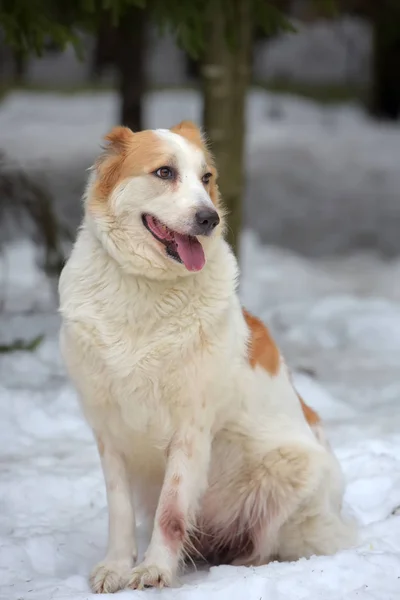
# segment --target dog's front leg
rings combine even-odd
[[[211,446],[211,435],[202,428],[196,429],[189,427],[174,436],[167,450],[167,460],[165,476],[156,512],[153,531],[150,544],[143,562],[132,571],[128,586],[133,589],[140,589],[144,587],[161,587],[170,585],[175,577],[184,548],[184,544],[194,520],[200,499],[206,489]]]
[[[126,586],[133,563],[137,557],[137,549],[135,537],[135,516],[129,476],[124,458],[113,446],[110,441],[98,437],[97,442],[103,470],[106,487],[109,519],[108,548],[106,558],[96,566],[91,573],[90,580],[91,589],[96,593],[108,593],[118,591]]]

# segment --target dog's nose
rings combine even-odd
[[[214,210],[206,208],[198,211],[195,216],[197,227],[199,231],[199,235],[207,235],[219,224],[220,220],[218,213]]]

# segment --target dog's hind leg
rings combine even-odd
[[[204,554],[214,563],[232,563],[236,565],[255,565],[264,564],[276,557],[279,551],[282,527],[320,491],[329,470],[329,458],[324,451],[313,451],[299,444],[280,447],[270,451],[256,465],[253,459],[248,461],[244,460],[236,473],[230,471],[230,479],[224,477],[218,481],[214,478],[204,499],[198,528],[203,532],[198,541],[199,552]]]
[[[353,544],[356,538],[356,529],[355,524],[345,520],[341,514],[341,501],[343,489],[343,482],[341,473],[335,458],[326,452],[305,451],[300,447],[282,447],[268,454],[263,462],[253,474],[253,490],[244,503],[243,517],[252,516],[248,522],[250,524],[249,533],[252,539],[251,552],[238,557],[233,564],[264,564],[272,559],[293,560],[314,555],[330,555]]]

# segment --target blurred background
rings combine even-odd
[[[20,234],[29,226],[44,244],[49,268],[60,269],[66,251],[65,242],[73,239],[81,216],[80,198],[89,167],[99,150],[103,135],[119,122],[134,128],[169,127],[183,119],[192,119],[206,128],[220,169],[220,187],[230,213],[229,240],[239,252],[239,233],[245,228],[254,231],[263,243],[286,248],[308,256],[330,256],[366,249],[391,258],[400,252],[399,152],[400,138],[397,121],[400,109],[400,3],[396,0],[286,0],[196,0],[192,2],[141,0],[73,0],[66,9],[53,0],[3,0],[0,15],[0,201],[2,236]],[[28,217],[13,228],[9,219],[22,207]]]
[[[100,466],[92,436],[83,420],[58,351],[57,277],[72,246],[81,217],[81,198],[89,168],[100,151],[103,137],[116,123],[139,129],[171,126],[188,118],[205,127],[219,168],[221,192],[229,211],[229,238],[241,265],[240,295],[244,306],[266,321],[292,369],[295,386],[308,403],[320,413],[347,480],[346,504],[363,525],[360,547],[321,564],[310,561],[279,566],[274,576],[267,565],[266,578],[278,577],[272,594],[278,598],[316,597],[320,590],[340,586],[337,597],[380,598],[398,597],[400,553],[400,167],[400,0],[67,0],[0,0],[0,531],[3,594],[6,599],[87,598],[87,572],[102,555],[106,541],[106,504]],[[254,578],[251,573],[243,578],[246,595]],[[257,582],[252,598],[262,596]]]

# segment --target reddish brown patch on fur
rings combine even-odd
[[[261,320],[255,317],[243,309],[243,314],[250,332],[249,349],[249,359],[250,365],[254,368],[259,365],[272,375],[276,375],[279,369],[280,363],[280,353],[266,326],[262,322]]]
[[[258,364],[268,371],[271,375],[275,375],[278,371],[280,363],[280,353],[268,330],[262,321],[252,315],[243,308],[243,314],[250,331],[249,362],[253,368]],[[298,394],[304,416],[311,427],[317,424],[321,421],[319,415],[310,407],[306,404],[302,398]]]
[[[320,418],[318,414],[310,407],[304,402],[300,395],[298,395],[301,405],[304,416],[310,426],[314,426],[319,423],[320,423]]]
[[[170,157],[167,146],[153,131],[148,130],[136,133],[125,127],[115,127],[105,138],[107,145],[104,153],[97,162],[97,180],[95,186],[95,199],[91,202],[104,203],[115,187],[125,179],[149,173],[166,164]]]
[[[184,517],[182,513],[176,509],[176,507],[171,505],[166,507],[162,512],[159,521],[159,525],[165,539],[170,548],[176,551],[183,542],[186,534],[186,526]]]
[[[207,190],[214,205],[220,208],[220,196],[219,189],[217,184],[218,174],[214,161],[214,158],[208,147],[206,136],[202,132],[196,124],[189,120],[185,120],[170,129],[170,131],[184,137],[189,142],[197,147],[203,152],[207,165],[207,167],[212,174]]]

